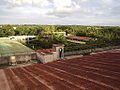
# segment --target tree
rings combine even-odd
[[[10,25],[4,25],[2,28],[2,32],[4,32],[4,35],[7,36],[11,36],[15,35],[15,33],[13,27]]]

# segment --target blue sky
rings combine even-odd
[[[120,25],[120,0],[0,0],[0,24],[60,24],[79,25]]]

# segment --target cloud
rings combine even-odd
[[[44,2],[45,1],[47,0],[8,0],[9,3],[14,5],[18,5],[29,4],[40,4]]]
[[[58,17],[65,17],[75,14],[79,11],[80,7],[80,6],[70,0],[66,0],[65,4],[64,1],[64,0],[60,3],[62,4],[59,3],[60,1],[61,0],[57,0],[59,1],[53,0],[56,1],[54,4],[55,8],[54,7],[52,11],[47,13],[49,15],[54,15]],[[61,4],[59,5],[57,4]],[[64,3],[64,4],[63,5],[63,3]]]
[[[27,19],[31,20],[31,22],[36,22],[32,19],[38,20],[42,21],[45,22],[43,21],[54,23],[52,22],[61,23],[71,23],[73,22],[79,24],[84,23],[92,19],[93,20],[89,23],[100,23],[104,22],[109,23],[119,23],[118,19],[120,18],[120,0],[1,0],[0,5],[0,20],[2,20],[2,22],[7,21],[7,20],[4,19],[8,19],[8,21],[15,22],[18,22],[19,24],[20,19],[27,22]],[[44,18],[45,20],[42,19]],[[113,20],[114,22],[111,21]],[[70,22],[69,20],[70,18]],[[25,19],[22,19],[23,18]],[[48,21],[49,20],[51,21]]]
[[[64,7],[71,6],[72,2],[71,0],[53,0],[54,6],[58,8],[60,7]]]
[[[10,12],[15,11],[17,12],[18,11],[24,14],[25,12],[26,14],[26,12],[31,14],[32,12],[35,13],[35,12],[40,15],[47,15],[61,17],[66,17],[66,16],[71,14],[71,15],[77,12],[77,11],[80,7],[80,6],[76,4],[76,3],[71,0],[7,0],[8,5],[7,3],[7,5],[12,9],[8,10],[5,11],[12,11]]]

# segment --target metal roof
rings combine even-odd
[[[57,61],[51,63],[43,64],[36,64],[24,67],[15,68],[7,69],[1,69],[0,72],[0,89],[3,90],[19,90],[17,89],[24,90],[28,90],[26,89],[33,90],[86,90],[84,89],[91,90],[120,90],[120,51],[114,52],[114,54],[112,50],[112,52],[101,53],[93,55],[84,56],[84,57],[67,60],[63,60]]]
[[[33,50],[18,42],[13,40],[5,39],[0,39],[0,56],[7,56],[15,54],[13,55],[17,54],[22,53],[26,53],[35,52]]]
[[[68,36],[65,38],[70,39],[80,40],[87,41],[92,40],[94,38],[82,36]]]
[[[57,47],[64,46],[64,44],[54,44],[51,46]]]

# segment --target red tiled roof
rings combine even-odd
[[[79,36],[67,36],[66,38],[70,39],[74,39],[79,40],[88,41],[94,38],[89,37]]]
[[[37,50],[38,53],[47,54],[51,54],[56,51],[53,49],[40,49],[42,50]]]
[[[57,47],[62,46],[64,46],[64,44],[53,44],[53,46]]]
[[[57,61],[51,63],[43,64],[36,64],[24,67],[7,69],[1,69],[0,72],[0,89],[3,90],[19,90],[17,89],[26,90],[28,89],[33,90],[81,90],[85,89],[90,90],[120,90],[120,52],[116,51],[118,52],[112,53],[114,52],[100,53],[95,55],[87,56],[79,58],[67,60],[63,60]]]

